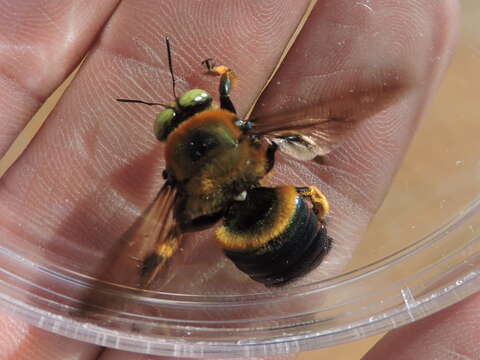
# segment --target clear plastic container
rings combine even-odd
[[[164,287],[140,290],[129,282],[129,275],[105,265],[115,249],[106,253],[105,249],[116,242],[105,234],[105,244],[68,241],[80,235],[82,227],[76,228],[67,222],[58,234],[32,239],[24,236],[17,229],[27,229],[30,224],[27,218],[12,219],[11,223],[18,225],[9,237],[0,239],[0,304],[2,310],[41,328],[79,340],[118,349],[167,356],[190,357],[256,357],[290,353],[340,344],[387,331],[429,315],[463,299],[480,288],[480,147],[477,118],[480,59],[480,28],[476,25],[480,6],[475,0],[463,2],[458,45],[440,88],[421,123],[415,137],[384,201],[353,254],[347,254],[348,265],[333,257],[342,256],[341,247],[325,261],[333,270],[320,270],[312,276],[286,287],[270,289],[254,284],[236,269],[208,239],[212,234],[208,232],[200,234],[173,264]],[[98,205],[116,221],[115,212],[130,205],[118,205],[114,194],[100,187],[91,191],[92,197],[77,206],[71,216],[82,216],[82,209]],[[98,280],[96,275],[115,272],[108,282]],[[367,4],[357,8],[369,12],[375,6]],[[81,226],[96,227],[95,219]],[[58,178],[58,187],[71,180]],[[142,116],[151,115],[150,109],[142,109]],[[95,298],[84,297],[95,289]],[[139,208],[131,206],[131,211],[137,213]]]

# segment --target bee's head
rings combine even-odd
[[[158,140],[165,141],[170,133],[181,123],[196,113],[209,109],[212,105],[212,96],[207,91],[200,89],[192,89],[184,93],[173,103],[164,110],[159,113],[156,118],[154,124],[154,133]]]

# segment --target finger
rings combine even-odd
[[[265,114],[291,108],[297,108],[299,103],[310,104],[336,102],[345,97],[350,97],[352,91],[358,93],[358,107],[370,106],[375,115],[362,121],[342,146],[325,158],[324,165],[299,162],[285,156],[277,156],[273,174],[268,180],[270,184],[317,185],[325,192],[331,205],[331,214],[328,220],[328,230],[334,241],[333,247],[321,266],[298,283],[321,280],[341,271],[352,255],[375,211],[379,207],[411,139],[424,108],[437,85],[446,66],[453,46],[458,13],[456,1],[427,2],[421,1],[398,2],[385,0],[365,7],[357,3],[353,7],[350,1],[319,2],[301,32],[277,73],[257,103],[256,114]],[[235,274],[235,270],[230,262],[224,259],[220,250],[209,240],[212,234],[200,234],[192,241],[186,241],[184,251],[173,260],[173,271],[168,284],[162,283],[162,289],[187,293],[212,290],[206,285],[222,283],[221,293],[244,293],[241,274],[234,281],[226,279],[225,273]],[[344,110],[333,108],[333,115]],[[385,104],[383,98],[394,99]],[[216,264],[216,270],[212,270],[211,263]],[[263,290],[262,285],[258,285],[257,291]]]
[[[3,155],[25,124],[49,95],[79,63],[90,45],[116,6],[118,0],[111,0],[98,2],[84,1],[50,1],[46,2],[28,1],[2,0],[0,4],[2,11],[0,15],[0,45],[2,49],[0,56],[0,105],[2,109],[0,116],[0,156]]]
[[[98,352],[98,347],[90,344],[85,344],[53,334],[4,315],[0,315],[0,329],[2,330],[0,338],[0,360],[32,360],[37,359],[60,360],[68,359],[81,360],[88,360],[93,359]]]
[[[327,185],[327,191],[334,208],[332,230],[336,235],[337,246],[330,256],[330,264],[322,268],[321,275],[327,276],[342,266],[351,254],[370,218],[378,206],[416,126],[416,122],[446,63],[448,51],[452,44],[455,12],[451,8],[453,2],[431,5],[411,2],[400,8],[396,3],[384,2],[386,16],[367,21],[368,25],[356,23],[358,12],[351,11],[350,4],[336,2],[337,7],[320,7],[318,23],[308,23],[304,30],[307,35],[326,34],[320,43],[333,45],[336,40],[334,29],[323,24],[336,24],[335,15],[341,14],[342,23],[354,24],[352,32],[348,32],[343,39],[354,39],[357,35],[361,41],[346,47],[352,54],[343,65],[335,62],[341,55],[334,51],[324,58],[318,55],[319,63],[315,63],[315,56],[298,71],[298,57],[289,57],[272,84],[280,82],[286,90],[280,102],[284,107],[290,100],[298,101],[298,97],[308,103],[332,94],[339,96],[353,86],[357,89],[370,85],[372,79],[381,84],[397,80],[392,89],[403,88],[397,103],[387,108],[379,107],[379,115],[370,119],[353,134],[344,147],[327,159],[328,169],[320,171],[311,167],[289,164],[293,170],[278,171],[280,181],[316,181],[319,172]],[[369,52],[363,51],[374,40],[370,35],[392,26],[392,19],[404,19],[412,13],[417,16],[409,17],[409,24],[403,21],[401,33],[394,26],[390,38],[385,34],[385,47],[377,49],[384,56],[380,59],[372,59]],[[307,53],[313,40],[302,38],[303,32],[296,47],[291,50],[300,55]],[[268,112],[276,107],[274,102],[275,90],[270,90],[260,102]],[[200,282],[204,279],[189,284],[181,290],[196,292],[199,288],[213,290]],[[318,68],[325,81],[319,85],[308,78],[302,78],[304,74],[317,76]],[[180,278],[199,279],[193,276],[201,270],[197,265],[193,271],[182,271]],[[438,35],[436,27],[441,23],[450,31]],[[413,36],[420,28],[428,40]],[[198,254],[212,254],[199,246]],[[400,50],[391,47],[397,40]],[[429,53],[418,54],[424,49],[429,49]],[[431,58],[441,60],[432,65]],[[387,10],[389,5],[396,9],[392,12]],[[209,280],[223,278],[213,275]],[[398,39],[399,32],[406,37]],[[230,287],[227,292],[238,290]],[[397,52],[402,54],[400,61]],[[438,44],[432,47],[426,44]],[[313,71],[309,72],[310,63]]]
[[[94,269],[103,259],[101,248],[105,248],[121,234],[146,205],[160,184],[162,164],[158,159],[150,129],[153,109],[119,107],[109,94],[114,93],[122,97],[156,94],[161,98],[171,91],[165,58],[156,49],[163,39],[153,29],[161,25],[173,37],[193,42],[174,50],[176,74],[187,80],[179,81],[179,91],[189,88],[197,80],[202,84],[190,58],[219,57],[224,56],[233,63],[240,74],[254,73],[253,83],[259,87],[262,67],[252,60],[250,53],[236,47],[251,43],[241,29],[252,29],[251,16],[213,16],[214,19],[244,19],[247,23],[238,23],[238,27],[214,27],[213,31],[200,34],[199,44],[211,45],[211,39],[220,38],[232,39],[221,48],[207,46],[196,49],[193,34],[203,27],[201,15],[199,22],[180,29],[172,25],[186,18],[192,4],[188,2],[173,11],[167,4],[159,11],[150,7],[141,8],[135,3],[126,3],[123,14],[119,12],[63,101],[28,151],[6,177],[0,190],[4,227],[38,243],[38,247],[48,249],[82,272]],[[350,148],[345,146],[343,156],[337,156],[335,177],[322,176],[332,189],[328,194],[344,215],[332,225],[332,232],[338,235],[336,251],[318,274],[319,278],[324,277],[345,263],[369,220],[373,209],[358,201],[352,201],[349,197],[366,194],[380,199],[406,144],[391,148],[380,146],[401,143],[400,135],[407,141],[428,89],[424,87],[413,92],[409,103],[383,117],[376,118],[356,136],[379,133],[386,136],[387,142],[380,136],[361,141],[352,137]],[[364,25],[358,23],[358,12],[353,12],[345,1],[321,7],[309,32],[325,37],[315,41],[319,48],[326,46],[324,59],[318,64],[323,74],[343,73],[337,62],[338,54],[328,49],[335,45],[327,37],[337,33],[336,25],[341,19],[345,25],[344,39],[360,37],[363,46],[371,41],[372,30],[384,29],[390,17],[403,19],[414,7],[423,10],[403,32],[392,32],[385,42],[385,52],[401,33],[405,49],[423,48],[425,39],[411,35],[420,28],[433,36],[435,25],[447,18],[447,2],[437,3],[437,12],[413,2],[384,12],[384,17],[370,17],[368,8],[366,14],[368,27],[362,32]],[[280,11],[274,32],[271,24],[256,20],[253,24],[266,24],[255,44],[271,69],[278,56],[281,42],[275,43],[272,34],[286,28],[283,41],[287,39],[298,19],[288,29],[292,9]],[[208,254],[189,267],[194,274],[213,263],[221,264],[211,277],[234,270],[229,262],[221,260],[221,252],[210,242],[192,242],[198,248],[185,251],[186,257],[197,253]],[[288,175],[290,181],[311,183],[317,181],[318,174],[306,168],[294,173],[285,166],[277,171],[280,183]],[[219,284],[208,277],[184,276],[195,281],[174,283],[186,287],[179,290],[198,291]],[[414,67],[416,80],[429,85],[440,73],[442,61],[427,69]],[[441,39],[426,38],[440,45],[432,49],[446,62],[445,52],[451,41],[446,31]],[[362,72],[369,63],[361,51],[351,52],[350,62],[360,55],[356,73]],[[342,79],[326,76],[319,89],[330,89]],[[410,65],[416,51],[411,51],[402,57],[392,59],[393,64],[403,61]],[[364,182],[360,189],[354,185],[356,180],[360,181],[364,171],[376,181]],[[249,8],[245,2],[245,13],[261,14],[262,20],[266,11],[257,7]],[[399,78],[412,78],[409,66],[402,66]],[[220,291],[241,291],[238,282],[221,282],[232,287]],[[253,89],[239,86],[240,100]],[[398,125],[399,117],[409,122],[395,128],[390,123]],[[384,160],[390,161],[387,172],[382,169]],[[305,97],[310,93],[308,89],[297,93]],[[361,161],[348,161],[353,153]],[[346,195],[333,193],[336,188],[341,189]],[[137,20],[129,24],[127,14]],[[330,66],[329,72],[322,68],[322,63]],[[296,66],[294,76],[302,76]],[[263,5],[271,12],[272,4]],[[228,29],[230,37],[222,35]],[[383,60],[378,65],[390,64]],[[17,219],[28,219],[26,224]],[[76,262],[80,258],[87,261]]]
[[[427,101],[436,87],[449,58],[448,53],[454,41],[456,18],[456,1],[444,1],[428,4],[422,1],[408,1],[397,7],[395,1],[384,1],[364,7],[360,2],[353,5],[344,1],[333,7],[326,2],[317,6],[276,76],[259,101],[258,112],[269,112],[298,107],[298,103],[312,104],[317,103],[328,104],[348,96],[352,93],[359,93],[358,106],[371,107],[379,112],[388,111],[364,122],[348,142],[325,160],[329,169],[321,174],[340,191],[349,196],[351,200],[371,212],[375,212],[392,175],[409,141]],[[388,91],[396,94],[396,102],[387,108],[382,100],[389,97]],[[302,173],[297,166],[312,170],[297,162],[292,164],[292,173]],[[344,109],[331,108],[332,117]],[[415,35],[415,29],[425,31],[421,38]],[[361,99],[370,94],[379,98]],[[368,51],[374,43],[376,51]],[[441,25],[443,32],[437,32]],[[302,62],[308,55],[308,61]],[[334,31],[338,27],[343,29]]]
[[[81,272],[101,257],[92,258],[92,248],[105,239],[115,239],[130,216],[135,215],[135,202],[141,206],[142,187],[139,187],[139,174],[148,174],[149,165],[154,164],[155,157],[147,158],[149,146],[141,141],[145,139],[146,127],[138,120],[127,125],[119,124],[116,118],[120,115],[112,107],[110,112],[100,106],[88,108],[101,98],[102,92],[94,92],[102,87],[88,86],[89,82],[101,80],[92,75],[98,72],[104,76],[108,74],[115,80],[115,74],[121,74],[108,68],[113,62],[101,57],[100,47],[98,61],[93,57],[87,62],[83,76],[72,89],[76,90],[75,95],[86,101],[81,104],[82,118],[74,123],[68,116],[77,112],[68,110],[69,101],[73,109],[79,109],[72,97],[65,99],[63,105],[51,119],[56,119],[56,123],[51,121],[18,166],[22,166],[26,169],[46,169],[36,178],[24,179],[25,173],[21,167],[14,168],[5,180],[5,184],[10,186],[10,191],[4,191],[0,195],[9,197],[14,210],[23,215],[28,200],[28,208],[43,211],[43,217],[32,213],[33,220],[19,231],[21,235],[33,230],[31,238],[45,242],[43,246],[58,255],[62,256]],[[155,70],[137,62],[136,66],[140,67],[139,73],[130,74],[128,90],[154,90],[142,76],[149,74],[155,75]],[[113,193],[101,186],[103,180],[113,173],[127,163],[130,168],[122,173],[123,189],[112,182]],[[17,201],[20,192],[15,190],[14,184],[22,189],[23,181],[23,189],[28,188],[31,196],[23,199],[23,207]],[[63,152],[52,159],[50,151],[58,147]],[[75,260],[79,257],[92,263],[75,265]],[[79,245],[86,246],[79,251],[77,244],[72,243],[72,239],[84,241]],[[51,238],[66,240],[58,244],[48,243]],[[349,230],[353,233],[358,229],[358,224],[349,225]],[[317,179],[305,173],[299,180]],[[52,210],[43,204],[55,204],[56,208]],[[62,223],[64,213],[72,215]],[[144,54],[148,54],[148,47],[143,46]],[[108,33],[102,40],[108,44]],[[133,194],[134,188],[140,188],[139,193]],[[10,227],[16,228],[16,223],[9,222]],[[71,246],[71,254],[63,252]],[[133,203],[133,207],[125,209],[125,204],[129,205]],[[363,213],[364,219],[368,219],[368,214]],[[70,146],[61,146],[63,141]],[[104,212],[99,205],[106,206]],[[346,247],[350,253],[353,247]],[[115,70],[122,68],[118,64]],[[96,71],[91,67],[97,65]],[[59,177],[63,181],[59,185]],[[153,75],[149,80],[156,79]],[[42,234],[43,240],[37,234]],[[186,89],[189,85],[184,83]],[[167,92],[165,86],[163,93]],[[193,290],[198,291],[197,286]]]
[[[309,279],[321,279],[340,270],[351,256],[373,215],[380,205],[405,152],[427,103],[438,84],[448,61],[455,38],[458,16],[458,1],[427,2],[423,1],[407,1],[400,4],[392,0],[366,4],[336,1],[334,6],[327,1],[318,4],[276,76],[258,103],[258,112],[263,113],[296,107],[298,103],[329,103],[358,93],[358,107],[376,107],[377,114],[361,122],[345,143],[325,158],[323,167],[313,163],[301,163],[286,157],[277,162],[275,182],[318,185],[326,193],[331,205],[331,213],[328,225],[334,244],[329,256]],[[392,97],[397,99],[386,104],[381,99]],[[332,108],[332,114],[341,113],[345,110]]]
[[[239,108],[246,107],[255,95],[255,87],[260,87],[299,20],[304,10],[297,1],[292,9],[277,1],[261,2],[254,7],[251,1],[237,2],[234,8],[222,9],[223,2],[162,2],[162,6],[149,1],[123,2],[96,47],[83,65],[76,79],[29,148],[1,181],[0,198],[4,201],[0,211],[0,221],[16,250],[23,248],[25,257],[40,255],[46,264],[59,263],[76,272],[95,274],[96,267],[103,262],[104,251],[128,228],[158,189],[162,164],[151,129],[154,109],[121,106],[113,100],[118,97],[158,96],[160,100],[172,98],[170,78],[167,68],[163,39],[164,34],[169,34],[174,48],[175,73],[179,78],[177,92],[212,81],[201,76],[200,61],[212,56],[231,64],[237,69],[250,75],[239,88],[239,93],[252,97],[239,102]],[[40,286],[59,288],[37,274],[30,274]],[[253,48],[264,61],[251,61]],[[198,14],[198,22],[191,22],[191,14]],[[209,84],[213,94],[219,84]],[[225,22],[235,25],[226,31]]]
[[[121,5],[103,35],[59,105],[22,157],[2,180],[0,191],[2,222],[10,229],[22,227],[19,238],[28,239],[41,248],[46,248],[69,263],[84,257],[91,262],[78,264],[84,272],[94,268],[104,257],[98,249],[107,248],[124,232],[148,203],[160,186],[163,162],[151,129],[155,109],[116,103],[114,98],[121,97],[172,99],[171,86],[166,60],[163,37],[167,32],[172,40],[175,73],[179,77],[178,92],[208,83],[207,88],[216,89],[219,84],[202,75],[201,59],[213,56],[231,63],[241,73],[250,74],[239,88],[239,99],[248,94],[252,100],[252,88],[259,88],[281,52],[283,47],[305,10],[296,3],[291,9],[276,1],[262,2],[252,7],[250,1],[238,2],[235,7],[224,9],[215,2],[164,2],[159,9],[155,3],[145,2],[126,2]],[[189,19],[193,13],[198,14],[198,21],[182,27],[175,26]],[[258,56],[266,60],[253,63],[251,54],[255,49]],[[223,22],[234,20],[232,27],[223,27]],[[239,108],[246,107],[248,100],[241,100]],[[211,18],[222,23],[210,24]]]
[[[88,1],[32,2],[1,1],[2,11],[0,17],[0,41],[2,48],[0,56],[0,101],[3,110],[0,116],[0,155],[4,154],[24,125],[48,96],[64,79],[80,61],[91,43],[116,6],[117,1],[108,0],[97,4]],[[48,333],[19,321],[4,317],[0,321],[1,334],[0,339],[1,359],[35,359],[39,358],[60,359],[70,358],[89,359],[98,351],[97,347],[83,344]]]
[[[480,350],[480,319],[480,295],[474,295],[440,312],[389,333],[370,350],[363,360],[388,359],[396,360],[407,359],[420,359],[424,360],[437,359],[476,359]]]

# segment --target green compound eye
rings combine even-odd
[[[172,121],[175,116],[175,112],[172,108],[167,108],[158,114],[154,122],[154,133],[157,139],[161,141],[165,141],[171,131],[172,125]]]
[[[186,92],[179,98],[178,103],[181,108],[186,109],[205,109],[211,105],[212,101],[212,97],[209,93],[204,90],[200,89],[193,89]]]

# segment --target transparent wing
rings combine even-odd
[[[385,89],[377,87],[360,91],[355,91],[333,97],[327,101],[285,110],[269,115],[254,117],[248,120],[252,126],[251,133],[263,136],[278,145],[280,150],[300,160],[310,160],[318,156],[322,156],[327,154],[337,147],[360,122],[380,111],[390,104],[394,99],[398,99],[401,89],[391,88]]]
[[[174,186],[165,184],[150,205],[144,212],[119,240],[111,251],[105,255],[105,261],[101,268],[97,270],[98,275],[81,298],[80,310],[76,314],[85,317],[98,317],[115,310],[125,310],[128,305],[126,299],[136,294],[143,289],[148,289],[154,281],[166,267],[169,259],[173,256],[180,245],[182,238],[173,215],[173,211],[176,195],[176,190]]]
[[[173,216],[173,209],[175,201],[176,191],[175,187],[165,184],[162,188],[152,203],[134,225],[124,236],[128,242],[128,249],[123,254],[132,258],[132,253],[138,264],[138,285],[143,288],[148,288],[159,274],[166,264],[170,257],[172,257],[178,248],[182,237],[177,225]]]
[[[279,113],[251,119],[252,127],[251,133],[264,136],[270,139],[278,145],[282,151],[283,150],[293,156],[295,146],[298,150],[298,154],[302,154],[302,147],[306,153],[311,153],[315,156],[321,156],[326,154],[332,150],[341,140],[341,139],[354,124],[353,119],[344,117],[342,118],[334,117],[325,106],[318,105],[306,106],[297,109],[289,110]],[[309,160],[307,154],[305,160]]]

